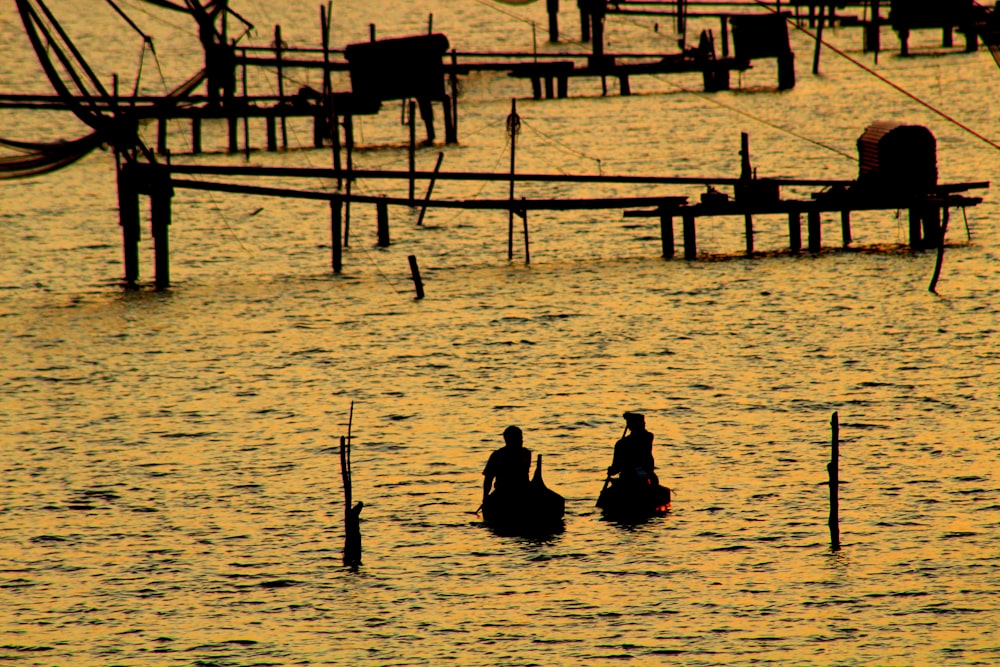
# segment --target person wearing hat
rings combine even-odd
[[[529,479],[529,472],[531,461],[531,451],[523,446],[523,435],[521,429],[516,426],[508,426],[503,433],[505,446],[494,451],[490,456],[484,470],[483,500],[484,504],[492,488],[499,494],[516,494],[528,487]]]
[[[626,422],[626,434],[615,443],[612,465],[608,469],[608,477],[617,474],[622,481],[645,485],[647,484],[658,485],[658,478],[654,471],[655,464],[652,452],[653,434],[646,429],[644,415],[627,411],[623,416]]]

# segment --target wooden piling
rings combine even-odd
[[[941,273],[945,248],[945,237],[949,221],[949,211],[947,207],[942,211],[942,221],[940,233],[938,241],[938,248],[935,267],[929,287],[930,292],[936,294],[936,286]]]
[[[815,209],[809,211],[807,215],[808,237],[808,248],[810,253],[819,253],[822,245],[821,222],[821,216],[820,211]]]
[[[281,29],[280,25],[275,25],[274,36],[274,43],[276,66],[277,87],[279,102],[283,102],[285,98],[284,91],[284,82],[282,56],[283,47]],[[281,118],[282,146],[286,150],[288,146],[287,129],[287,119],[283,114]]]
[[[166,116],[158,117],[157,130],[157,152],[161,155],[166,155],[168,151],[168,143],[167,139],[168,125]]]
[[[509,200],[511,205],[509,209],[508,224],[508,260],[513,260],[513,228],[515,185],[516,161],[516,138],[520,128],[520,119],[516,110],[516,99],[512,99],[511,104],[511,112],[508,116],[506,125],[510,143],[510,163]]]
[[[342,201],[340,197],[332,197],[330,200],[331,220],[332,269],[335,274],[341,273],[342,269]]]
[[[267,150],[273,152],[277,150],[276,120],[275,116],[266,116],[266,136]]]
[[[919,208],[915,207],[909,210],[909,245],[911,250],[915,251],[921,249],[923,244],[921,230],[921,212]]]
[[[408,186],[409,199],[414,199],[415,195],[415,173],[416,125],[415,121],[416,103],[410,99],[408,106],[408,123],[409,135],[408,158],[409,173]]]
[[[744,214],[745,224],[745,239],[746,253],[747,257],[752,257],[754,254],[754,238],[753,219],[752,214],[748,213]]]
[[[548,25],[549,29],[549,41],[556,44],[559,40],[559,27],[558,22],[559,0],[547,0]]]
[[[388,205],[385,201],[380,201],[376,204],[377,214],[377,245],[380,247],[388,247],[390,243]]]
[[[822,43],[824,20],[823,14],[824,10],[824,4],[819,4],[819,18],[814,52],[812,73],[815,75],[819,75],[820,71],[820,56]]]
[[[845,248],[849,247],[852,241],[851,218],[851,211],[845,208],[841,213],[842,246]]]
[[[238,140],[238,118],[232,110],[227,118],[228,130],[228,153],[235,153],[239,151]]]
[[[429,182],[428,189],[417,220],[417,225],[421,227],[425,215],[428,203],[430,202],[432,193],[436,182],[436,178],[439,173],[444,156],[444,152],[439,152],[435,166],[433,171],[433,175]]]
[[[684,249],[685,260],[695,260],[697,255],[696,240],[695,217],[690,215],[684,215],[682,222],[683,227]]]
[[[457,143],[459,117],[458,110],[458,99],[459,95],[457,71],[457,52],[453,49],[451,53],[451,61],[452,69],[449,78],[452,127],[452,131],[450,135],[448,133],[448,126],[446,120],[446,143]]]
[[[530,246],[528,220],[528,213],[526,208],[522,208],[518,213],[522,217],[525,255],[525,264],[530,266]]]
[[[173,192],[170,182],[169,172],[162,166],[153,167],[155,176],[150,186],[151,218],[152,234],[154,241],[155,288],[159,291],[170,287],[169,238],[169,228],[171,221],[171,203]]]
[[[839,419],[838,413],[834,411],[831,421],[832,436],[831,441],[831,459],[828,465],[830,510],[828,522],[831,540],[831,549],[835,551],[840,550],[839,507]]]
[[[788,213],[789,245],[790,252],[797,253],[801,250],[801,214],[797,211],[793,211]]]
[[[202,131],[201,118],[197,116],[193,116],[191,120],[191,149],[193,154],[200,154],[202,150]]]
[[[414,283],[415,291],[416,294],[415,299],[419,300],[424,298],[424,290],[417,261],[415,255],[409,255],[408,259],[411,272],[411,276]]]
[[[675,252],[673,218],[671,214],[661,209],[660,216],[661,241],[663,256],[666,259],[674,258]]]
[[[360,502],[352,505],[352,480],[350,458],[350,448],[349,437],[340,436],[340,452],[341,468],[345,499],[345,544],[343,554],[343,565],[356,569],[361,563],[362,549],[360,527],[360,513],[364,504]]]
[[[138,248],[141,234],[140,229],[139,197],[133,172],[134,167],[125,163],[118,169],[118,186],[119,216],[123,237],[124,282],[127,287],[136,287],[139,276],[139,257]]]

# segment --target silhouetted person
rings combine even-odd
[[[623,416],[627,425],[627,434],[616,442],[612,464],[608,469],[608,477],[617,474],[622,482],[641,485],[658,485],[658,479],[654,471],[655,464],[652,452],[653,434],[646,429],[644,416],[638,413],[626,412]]]
[[[529,471],[531,460],[531,451],[523,446],[523,435],[521,429],[515,426],[508,426],[503,433],[505,446],[494,451],[490,456],[484,470],[483,500],[484,504],[493,487],[498,494],[518,494],[527,488],[529,481]]]

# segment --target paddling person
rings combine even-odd
[[[484,505],[492,487],[499,494],[517,494],[528,487],[529,479],[529,470],[531,462],[531,451],[523,446],[523,435],[521,429],[516,426],[508,426],[503,433],[505,446],[494,451],[490,456],[484,470],[483,500]]]
[[[621,481],[628,484],[649,485],[658,486],[658,478],[654,471],[655,465],[652,452],[653,434],[646,429],[644,415],[627,411],[623,416],[626,422],[626,434],[615,443],[612,465],[608,469],[608,477],[618,474]]]

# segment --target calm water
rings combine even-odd
[[[330,275],[328,211],[320,204],[178,191],[171,230],[173,290],[124,292],[112,155],[100,151],[60,173],[0,185],[0,319],[4,362],[0,370],[0,600],[0,658],[12,665],[807,665],[993,665],[1000,662],[1000,484],[998,211],[989,190],[984,205],[953,216],[939,297],[926,292],[935,256],[905,252],[906,217],[884,212],[854,216],[856,244],[883,251],[742,259],[742,219],[702,220],[698,247],[723,261],[662,261],[656,220],[603,212],[532,214],[530,267],[523,265],[520,229],[514,262],[506,261],[506,214],[431,211],[421,229],[412,210],[392,209],[392,247],[375,249],[374,211],[356,207],[343,275]],[[571,83],[572,100],[532,102],[529,84],[490,74],[464,78],[459,145],[421,149],[417,166],[429,169],[442,149],[445,169],[504,170],[508,159],[504,123],[512,97],[519,97],[518,169],[554,173],[738,175],[740,130],[750,132],[752,158],[760,176],[853,178],[858,164],[801,136],[854,156],[856,139],[872,119],[905,118],[936,133],[941,181],[998,180],[996,151],[827,51],[815,78],[809,39],[795,33],[798,86],[779,95],[770,62],[735,78],[733,92],[704,96],[698,75],[634,80],[632,98],[601,97],[598,81]],[[383,37],[424,32],[429,15],[458,49],[531,50],[535,19],[540,48],[580,50],[580,44],[544,45],[544,2],[520,7],[470,1],[404,3],[335,2],[334,43],[364,40],[373,21]],[[567,498],[566,531],[543,542],[497,537],[472,514],[479,501],[482,465],[509,423],[524,427],[527,446],[545,456],[546,481]],[[879,58],[878,71],[993,140],[1000,139],[994,104],[1000,72],[987,52],[900,58],[889,50]],[[593,507],[627,408],[646,412],[662,480],[676,491],[671,514],[631,529],[603,521]],[[52,0],[51,6],[107,81],[116,71],[131,90],[142,42],[98,0]],[[147,54],[142,85],[155,93],[182,81],[201,60],[185,17],[121,1],[156,41],[162,76]],[[363,501],[364,564],[356,574],[342,568],[342,494],[337,447],[353,403],[355,497]],[[269,44],[275,22],[291,44],[319,44],[318,4],[233,2],[258,28],[255,43]],[[390,104],[384,114],[359,121],[359,167],[405,168],[405,128]],[[47,92],[10,0],[4,0],[0,31],[11,52],[0,64],[0,90]],[[2,113],[0,136],[34,141],[80,136],[85,128],[66,114]],[[842,423],[842,551],[831,553],[826,525],[830,416],[836,410]],[[676,50],[668,21],[611,19],[609,49]],[[252,164],[328,165],[330,153],[311,149],[310,125],[291,123],[289,152],[251,154]],[[520,194],[688,194],[699,190],[530,186]],[[173,156],[177,162],[242,164],[245,158],[223,155],[224,127],[206,127],[207,156]],[[786,242],[784,219],[758,219],[757,249],[780,250]],[[505,196],[505,185],[437,184],[439,197]],[[826,36],[871,66],[856,29]],[[419,257],[428,298],[414,302],[406,257]],[[940,51],[938,32],[916,33],[914,51]],[[575,3],[563,2],[564,35],[576,37]],[[152,240],[143,239],[142,280],[152,281]],[[839,240],[839,219],[823,221],[827,246]],[[178,123],[170,144],[184,147],[188,130]],[[315,75],[294,72],[295,83],[320,85]],[[357,190],[379,193],[385,184],[368,181]],[[250,83],[271,92],[274,78]]]

